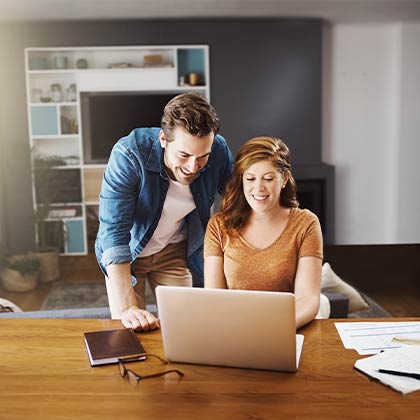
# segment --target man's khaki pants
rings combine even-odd
[[[159,285],[181,286],[192,287],[192,276],[187,266],[187,242],[183,241],[178,243],[169,244],[162,250],[151,256],[137,258],[131,266],[136,276],[137,282],[134,288],[139,308],[146,309],[145,294],[145,281],[147,280],[154,294],[155,294],[155,288]]]

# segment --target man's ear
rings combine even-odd
[[[164,133],[163,130],[160,130],[159,134],[159,138],[161,146],[161,147],[165,149],[166,147],[167,141]]]

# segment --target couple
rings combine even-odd
[[[296,299],[296,323],[298,328],[314,319],[319,309],[322,256],[322,234],[317,216],[308,211],[299,209],[296,197],[296,185],[292,176],[288,147],[280,140],[269,137],[258,137],[250,140],[242,146],[235,160],[234,169],[232,156],[224,138],[218,134],[219,120],[213,107],[202,97],[196,94],[186,93],[175,97],[165,106],[160,128],[139,128],[119,140],[113,148],[104,176],[100,196],[99,217],[100,225],[95,246],[99,264],[106,277],[106,284],[112,318],[120,318],[124,326],[140,330],[151,330],[159,327],[159,320],[146,310],[144,295],[146,278],[154,291],[157,285],[189,286],[202,284],[204,275],[204,287],[294,292]],[[218,192],[224,196],[220,211],[210,219],[210,209]],[[257,314],[259,308],[249,308]],[[203,267],[203,238],[204,242],[204,272]]]

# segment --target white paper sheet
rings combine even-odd
[[[393,355],[392,353],[401,351],[402,349],[397,350],[391,350],[372,356],[357,360],[355,364],[355,368],[363,372],[369,376],[378,380],[383,383],[404,394],[420,390],[420,380],[408,377],[393,375],[385,373],[381,373],[378,371],[384,364],[388,365],[393,362],[397,363],[403,356],[397,354]]]
[[[420,339],[420,322],[355,322],[336,322],[335,325],[345,348],[350,349],[355,349],[360,355],[375,354],[385,350],[400,348],[408,344],[391,341],[395,337],[402,336],[416,339]]]

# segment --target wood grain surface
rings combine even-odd
[[[121,322],[109,320],[29,319],[0,319],[0,420],[99,419],[271,419],[289,418],[316,419],[415,419],[420,411],[420,392],[404,396],[354,370],[353,363],[360,357],[355,351],[344,348],[332,320],[317,320],[299,331],[305,335],[305,342],[298,372],[294,374],[264,371],[172,363],[163,369],[178,368],[186,375],[181,381],[173,374],[162,377],[143,380],[136,389],[120,376],[117,365],[90,367],[83,339],[83,332],[119,328]],[[164,357],[160,331],[137,334],[146,350]],[[150,359],[144,362],[131,363],[130,368],[141,375],[162,370],[160,363]],[[420,320],[417,318],[402,318],[399,320]],[[214,337],[222,341],[224,337]]]

